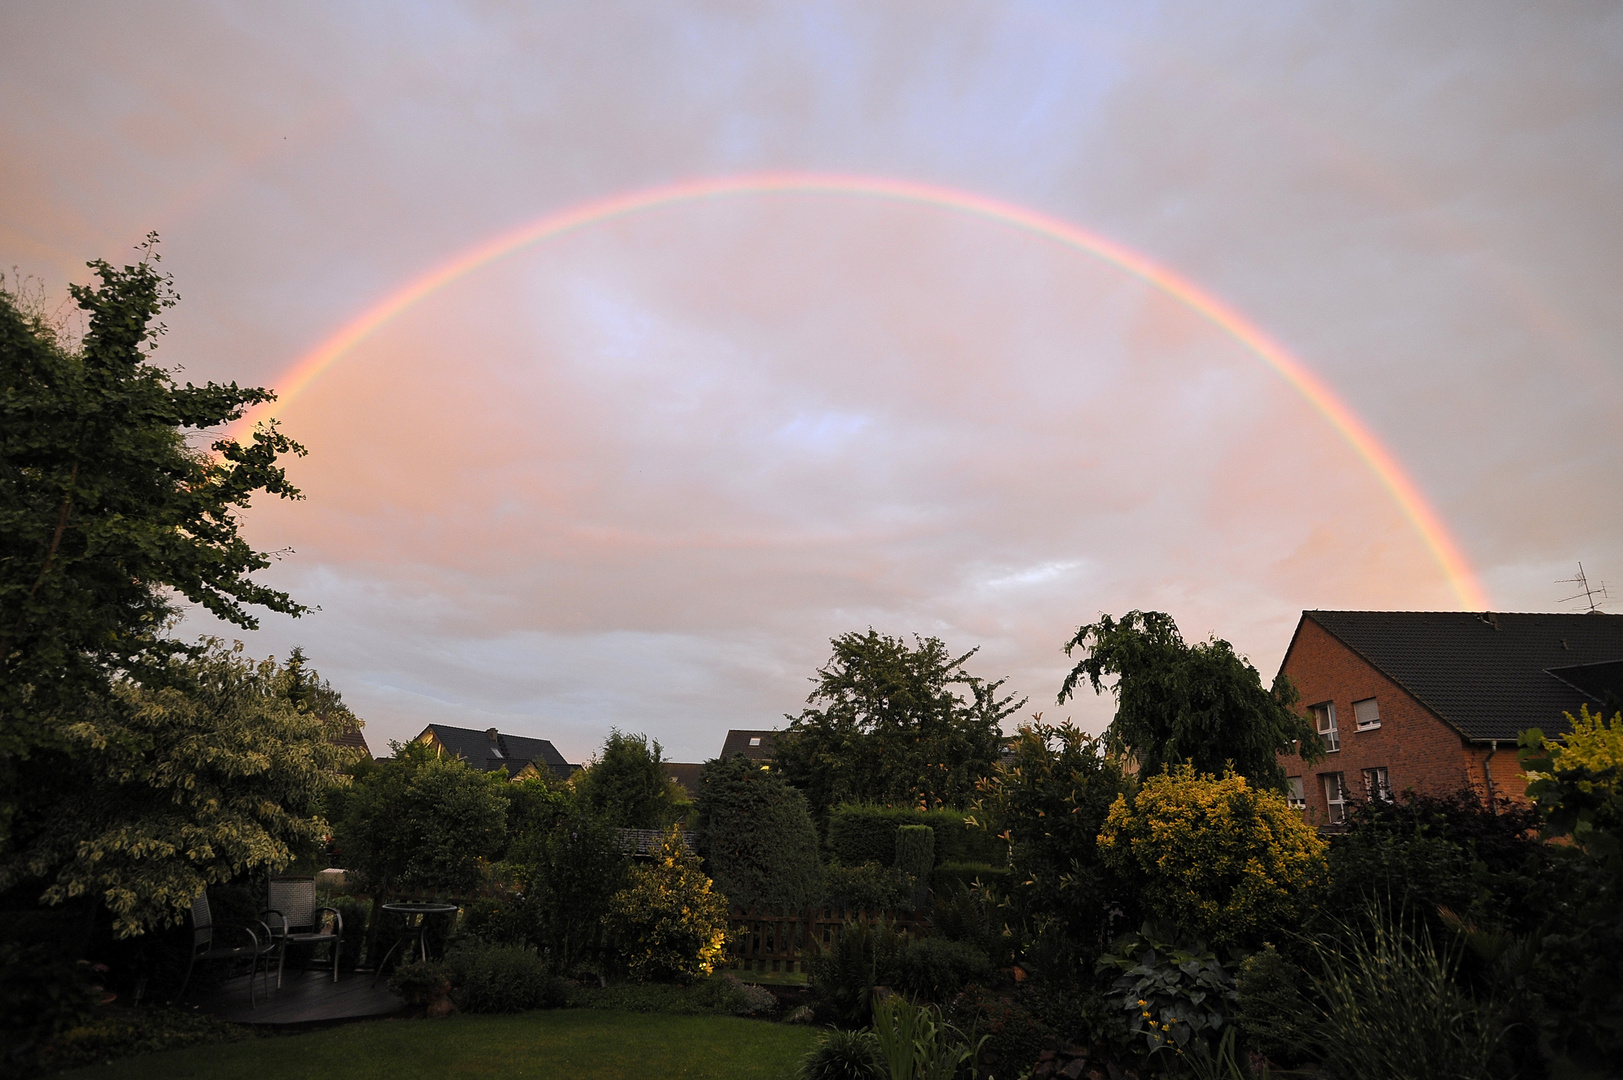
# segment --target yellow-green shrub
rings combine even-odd
[[[1124,794],[1115,800],[1097,840],[1102,860],[1121,875],[1138,879],[1143,906],[1150,917],[1169,921],[1216,947],[1260,943],[1271,931],[1300,922],[1306,890],[1325,879],[1327,846],[1278,793],[1251,787],[1243,777],[1231,773],[1219,779],[1184,766],[1146,780],[1131,803]]]
[[[604,921],[619,944],[622,957],[631,976],[639,981],[710,974],[725,953],[728,901],[701,870],[699,860],[681,844],[679,827],[673,827],[664,839],[651,864],[632,870],[630,883],[612,897]]]

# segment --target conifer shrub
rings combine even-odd
[[[805,797],[775,774],[740,754],[729,761],[713,760],[705,764],[696,802],[698,845],[718,889],[733,903],[745,905],[780,904],[798,909],[821,900],[823,885],[817,835]]]

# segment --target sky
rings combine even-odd
[[[319,610],[241,631],[189,613],[180,634],[217,633],[279,658],[297,643],[365,721],[375,751],[437,722],[551,739],[570,761],[586,761],[613,727],[656,737],[673,761],[715,757],[728,728],[773,728],[800,710],[833,636],[852,630],[938,637],[1041,714],[1100,730],[1112,715],[1109,697],[1055,702],[1077,626],[1136,608],[1170,611],[1187,639],[1226,638],[1271,680],[1303,608],[1569,610],[1577,566],[1623,597],[1623,9],[1612,3],[1000,3],[111,4],[9,0],[0,19],[0,265],[60,301],[93,257],[124,263],[151,229],[181,297],[156,358],[186,378],[278,387],[278,422],[310,451],[289,469],[305,500],[254,504],[243,527],[254,546],[282,554],[262,578]],[[561,215],[574,226],[503,248],[502,240]],[[673,185],[706,185],[718,195],[662,199]],[[799,175],[799,186],[727,178]]]

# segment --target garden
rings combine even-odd
[[[1345,1079],[1611,1077],[1623,1058],[1623,716],[1569,716],[1562,735],[1522,734],[1528,803],[1406,794],[1353,807],[1344,828],[1322,831],[1287,803],[1279,753],[1314,754],[1319,739],[1284,679],[1271,687],[1221,639],[1187,644],[1167,615],[1142,611],[1081,626],[1064,649],[1076,662],[1059,701],[1085,686],[1115,696],[1116,718],[1099,738],[1037,717],[1003,734],[1024,704],[935,638],[841,634],[768,761],[710,760],[691,800],[664,775],[658,741],[617,730],[575,776],[513,779],[409,743],[380,761],[345,754],[338,738],[360,722],[302,655],[258,661],[225,642],[167,638],[177,593],[247,627],[253,605],[294,614],[297,603],[248,579],[268,561],[240,538],[234,513],[256,491],[296,498],[277,459],[303,450],[273,427],[196,451],[184,434],[231,422],[268,391],[178,385],[146,361],[150,321],[171,299],[151,253],[138,267],[97,266],[103,285],[76,291],[90,330],[72,349],[6,296],[0,306],[6,376],[7,550],[23,550],[29,522],[59,521],[37,564],[3,563],[0,788],[0,1054],[10,1076],[94,1066],[97,1076],[639,1075],[876,1080],[1321,1076]],[[332,867],[319,900],[343,921],[343,941],[288,952],[387,979],[402,1001],[391,1019],[272,1036],[171,1004],[188,980],[193,901],[205,894],[219,920],[259,918],[271,878]],[[392,901],[445,900],[457,916],[428,924],[418,958],[388,949],[408,931]],[[186,1000],[203,1004],[225,984],[227,966],[199,970]]]

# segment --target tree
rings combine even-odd
[[[269,660],[255,662],[242,657],[242,647],[211,641],[199,655],[168,660],[163,686],[151,687],[120,679],[94,710],[63,726],[60,735],[74,758],[73,798],[58,802],[52,819],[32,832],[30,845],[8,867],[0,888],[23,876],[44,882],[43,901],[54,904],[78,896],[98,897],[113,913],[115,933],[121,938],[176,922],[204,886],[224,883],[252,870],[280,870],[302,851],[313,850],[327,830],[318,812],[327,789],[341,781],[339,750],[322,718],[296,706],[288,695],[288,672]]]
[[[579,796],[585,807],[606,819],[611,825],[624,828],[657,829],[668,827],[676,820],[677,796],[662,764],[662,746],[641,734],[629,734],[613,729],[601,752],[579,780]]]
[[[0,289],[0,859],[14,871],[19,859],[36,867],[41,833],[52,831],[77,797],[74,760],[90,743],[69,733],[68,727],[111,711],[125,682],[157,689],[184,672],[170,661],[206,651],[165,636],[181,597],[240,627],[253,628],[252,605],[297,616],[304,609],[284,593],[258,584],[250,577],[272,559],[240,536],[238,514],[257,492],[297,499],[278,459],[305,451],[271,424],[261,425],[246,444],[224,436],[199,449],[191,440],[241,418],[246,408],[275,398],[271,391],[232,384],[177,385],[171,373],[146,360],[164,329],[152,319],[177,301],[168,277],[158,274],[154,237],[149,237],[140,263],[119,270],[100,260],[90,263],[101,284],[71,287],[73,298],[89,316],[83,341],[72,344],[18,294]]]
[[[939,638],[915,638],[915,645],[870,630],[865,634],[850,632],[831,640],[833,656],[818,672],[807,706],[798,716],[787,716],[789,727],[776,743],[775,767],[806,794],[819,816],[838,803],[856,801],[963,806],[972,798],[977,781],[989,774],[999,755],[1002,721],[1025,703],[997,693],[1006,680],[990,682],[968,674],[963,666],[979,649],[953,657]]]
[[[1284,792],[1287,782],[1277,754],[1298,751],[1307,762],[1323,757],[1319,740],[1310,720],[1292,710],[1298,695],[1282,673],[1269,691],[1263,689],[1258,671],[1218,637],[1190,647],[1184,642],[1172,617],[1164,613],[1131,611],[1118,622],[1106,614],[1096,623],[1081,626],[1064,648],[1068,657],[1078,648],[1084,656],[1066,677],[1057,700],[1065,703],[1084,676],[1100,694],[1107,676],[1117,677],[1111,689],[1117,703],[1116,715],[1104,734],[1108,749],[1136,760],[1140,775],[1149,776],[1186,761],[1198,772],[1220,774],[1230,767],[1254,784]]]
[[[632,869],[629,884],[614,896],[603,919],[620,945],[623,960],[633,978],[641,981],[709,975],[725,954],[728,898],[713,890],[711,880],[703,874],[697,857],[689,853],[681,840],[679,827],[672,827],[649,865]]]
[[[544,832],[531,832],[515,839],[503,867],[519,889],[519,895],[504,901],[512,906],[511,925],[534,946],[545,951],[561,973],[583,973],[595,968],[600,974],[606,935],[602,914],[626,880],[629,860],[622,851],[617,833],[607,822],[577,804],[569,809]]]
[[[727,761],[716,759],[705,763],[696,800],[698,845],[718,888],[735,904],[782,904],[799,909],[819,901],[823,887],[817,835],[804,795],[772,772],[740,754]]]
[[[1326,844],[1277,792],[1256,788],[1232,771],[1220,779],[1201,775],[1185,764],[1147,779],[1133,798],[1118,796],[1097,839],[1102,861],[1119,874],[1139,878],[1141,907],[1216,948],[1258,948],[1269,933],[1300,924],[1307,911],[1308,892],[1327,881]]]

